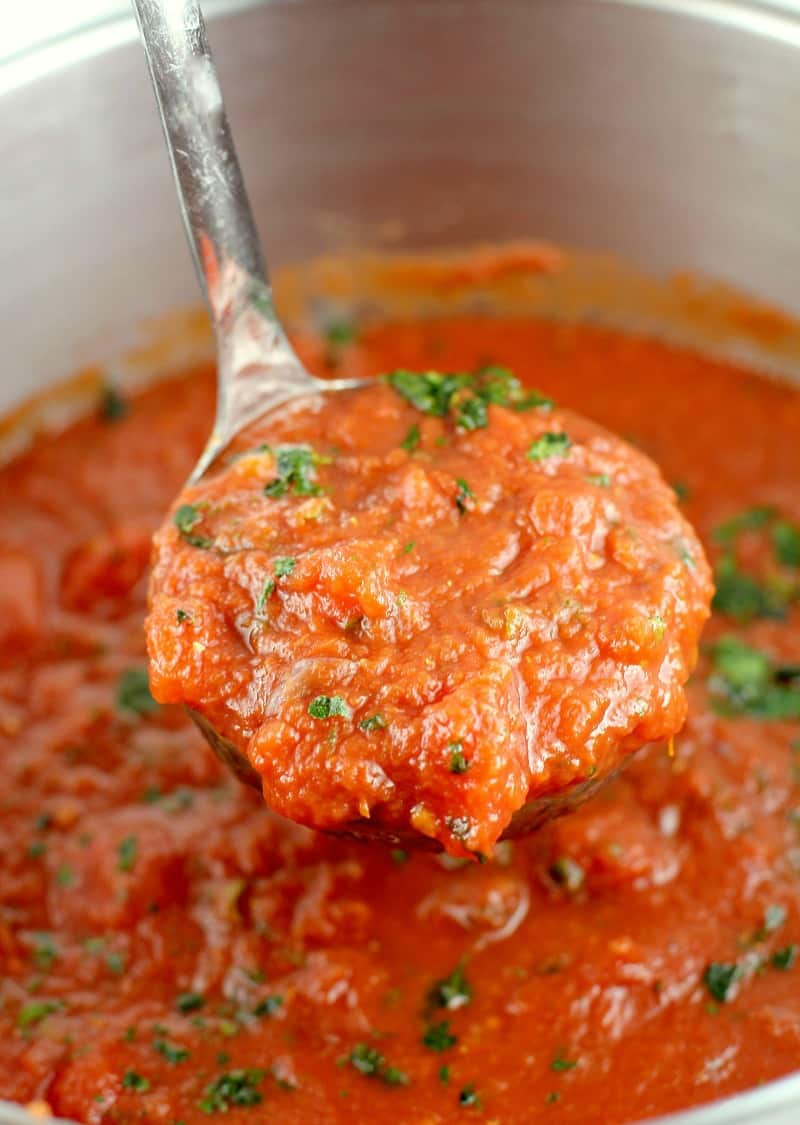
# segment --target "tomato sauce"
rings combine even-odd
[[[494,365],[475,375],[398,371],[368,388],[291,404],[246,432],[226,466],[183,491],[156,541],[148,632],[153,693],[161,703],[186,703],[228,741],[246,750],[271,808],[313,828],[352,828],[359,819],[388,832],[394,843],[417,834],[440,841],[450,854],[486,856],[523,804],[601,781],[643,744],[671,737],[686,718],[684,684],[696,660],[697,642],[712,597],[708,567],[700,544],[654,464],[634,447],[534,391],[526,392],[508,369]]]
[[[697,669],[689,684],[689,718],[672,755],[654,742],[595,800],[523,841],[501,843],[488,863],[376,848],[316,834],[266,810],[261,798],[226,774],[180,708],[156,705],[147,689],[143,627],[150,537],[194,462],[211,423],[212,371],[153,387],[52,439],[43,438],[0,474],[0,744],[4,769],[0,821],[0,1095],[87,1123],[246,1121],[424,1123],[466,1121],[615,1125],[731,1093],[793,1070],[800,1055],[800,766],[799,583],[800,575],[800,394],[788,385],[635,336],[514,319],[474,316],[373,328],[342,349],[342,369],[474,370],[487,362],[506,365],[548,395],[634,441],[661,466],[712,557],[719,589]],[[307,359],[316,364],[322,349],[308,343]]]

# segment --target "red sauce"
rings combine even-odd
[[[686,711],[683,686],[693,665],[712,592],[701,546],[653,462],[621,439],[535,393],[525,393],[508,370],[494,367],[475,377],[399,372],[366,389],[304,401],[251,428],[226,466],[183,492],[157,538],[148,631],[153,693],[160,702],[189,704],[228,741],[245,750],[272,809],[313,828],[342,828],[361,818],[401,839],[418,833],[436,839],[453,855],[486,855],[524,803],[600,780],[645,743],[669,738],[682,726]]]
[[[730,1093],[792,1070],[800,1056],[800,898],[795,743],[800,734],[795,660],[800,640],[796,535],[800,512],[800,394],[787,386],[653,342],[587,329],[475,318],[377,329],[342,354],[370,371],[435,366],[467,371],[488,360],[507,364],[532,384],[636,442],[662,466],[666,479],[689,489],[683,508],[724,573],[722,605],[710,623],[699,668],[689,685],[690,717],[670,759],[663,744],[653,744],[596,800],[524,841],[502,845],[486,865],[395,853],[314,834],[266,811],[260,798],[225,774],[179,707],[155,709],[144,687],[144,630],[148,540],[192,465],[210,425],[213,390],[210,371],[138,394],[118,422],[89,418],[55,441],[45,440],[0,473],[0,730],[4,779],[0,804],[0,1097],[38,1101],[82,1122],[205,1122],[228,1106],[230,1122],[461,1121],[620,1123]]]

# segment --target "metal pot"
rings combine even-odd
[[[800,131],[800,8],[797,4],[686,0],[266,0],[264,4],[209,3],[211,33],[248,182],[276,264],[350,246],[377,246],[389,231],[400,246],[422,248],[528,236],[613,252],[654,271],[690,270],[714,275],[800,314]],[[125,14],[11,59],[0,67],[0,271],[6,280],[0,301],[4,364],[0,410],[6,409],[89,360],[114,358],[131,342],[133,327],[167,308],[196,303],[196,294],[140,48]],[[793,1125],[800,1120],[800,1074],[721,1103],[669,1118],[670,1125]],[[34,1120],[0,1105],[0,1125]]]

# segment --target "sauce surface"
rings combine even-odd
[[[640,450],[534,391],[525,392],[509,369],[493,366],[473,375],[396,372],[371,387],[296,403],[248,430],[223,468],[184,490],[157,538],[147,626],[153,694],[162,703],[186,703],[248,757],[272,809],[310,827],[359,830],[358,819],[387,831],[394,844],[418,835],[436,840],[452,855],[485,857],[523,804],[599,782],[645,743],[669,738],[682,727],[686,711],[684,691],[712,594],[708,567],[700,544],[654,464]]]
[[[156,708],[147,690],[143,631],[150,536],[191,467],[210,425],[214,389],[210,371],[104,406],[105,418],[88,419],[0,471],[0,745],[4,770],[0,807],[0,1095],[89,1123],[251,1121],[536,1122],[583,1125],[588,1118],[613,1125],[731,1093],[794,1069],[800,1056],[800,791],[798,781],[800,614],[795,602],[800,574],[800,394],[787,386],[646,340],[596,330],[478,317],[376,328],[342,349],[342,368],[472,370],[488,362],[506,364],[533,386],[634,440],[662,466],[715,562],[720,593],[690,694],[690,717],[671,759],[662,743],[646,748],[598,799],[525,841],[500,845],[488,864],[378,850],[314,834],[265,811],[262,799],[228,777],[179,708]],[[306,341],[306,359],[318,367],[326,345]]]

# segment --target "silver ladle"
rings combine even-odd
[[[200,7],[196,0],[132,0],[158,105],[187,238],[213,326],[217,360],[217,406],[213,432],[190,477],[196,483],[245,427],[293,398],[353,390],[365,384],[359,379],[322,380],[307,372],[297,356],[275,311],[272,291],[229,125]],[[582,803],[610,778],[600,773],[565,789],[536,798],[517,810],[503,838],[524,834]],[[261,790],[261,780],[242,752],[197,713],[189,711],[219,759],[242,781]],[[433,846],[427,838],[413,831],[395,832],[365,819],[347,823],[341,834],[395,844]]]

